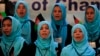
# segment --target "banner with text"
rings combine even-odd
[[[67,10],[66,14],[67,13],[66,17],[67,15],[67,18],[66,19],[68,23],[73,24],[71,25],[75,24],[74,21],[73,15],[78,18],[81,22],[84,22],[84,12],[86,7],[93,4],[97,5],[97,6],[99,10],[100,13],[100,0],[26,0],[24,1],[28,1],[27,2],[29,5],[30,11],[30,15],[33,21],[40,12],[46,20],[50,21],[51,19],[50,20],[51,14],[51,12],[54,4],[59,2],[63,2],[66,6]],[[9,0],[13,2],[18,0],[11,0]]]

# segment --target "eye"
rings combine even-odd
[[[76,33],[76,31],[73,32]]]
[[[9,27],[11,27],[11,24],[6,25]]]
[[[61,13],[61,10],[57,11],[60,13]]]
[[[55,9],[53,12],[57,12]]]
[[[43,30],[43,28],[42,26],[40,30]]]
[[[25,6],[22,6],[22,9],[26,9]]]
[[[49,29],[49,27],[45,27],[45,29]]]
[[[83,32],[81,30],[78,32]]]
[[[94,14],[94,12],[91,12],[91,14]]]

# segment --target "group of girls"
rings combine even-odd
[[[100,25],[99,21],[100,19],[100,15],[98,10],[96,6],[94,5],[88,6],[85,11],[85,23],[83,24],[77,24],[72,26],[66,22],[66,16],[67,14],[66,7],[65,5],[61,3],[57,3],[55,4],[51,13],[51,23],[47,21],[42,21],[37,25],[30,19],[29,12],[28,4],[24,1],[18,1],[15,6],[15,11],[14,16],[8,16],[3,19],[2,24],[2,34],[3,34],[0,39],[0,56],[95,56],[97,52],[99,55],[100,53],[96,51],[100,46],[100,39],[99,41],[100,33]],[[36,28],[38,29],[35,29]]]

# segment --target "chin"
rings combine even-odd
[[[9,34],[6,34],[6,36],[9,36]]]
[[[78,39],[74,41],[78,42],[82,42],[81,41],[80,39]]]
[[[61,19],[54,19],[58,21]]]
[[[43,37],[41,38],[46,39],[48,37]]]

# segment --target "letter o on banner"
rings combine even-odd
[[[41,6],[41,5],[38,1],[34,1],[36,2],[33,2],[32,7],[32,9],[38,11],[36,10],[40,10]],[[37,5],[37,6],[36,7],[36,5]]]

